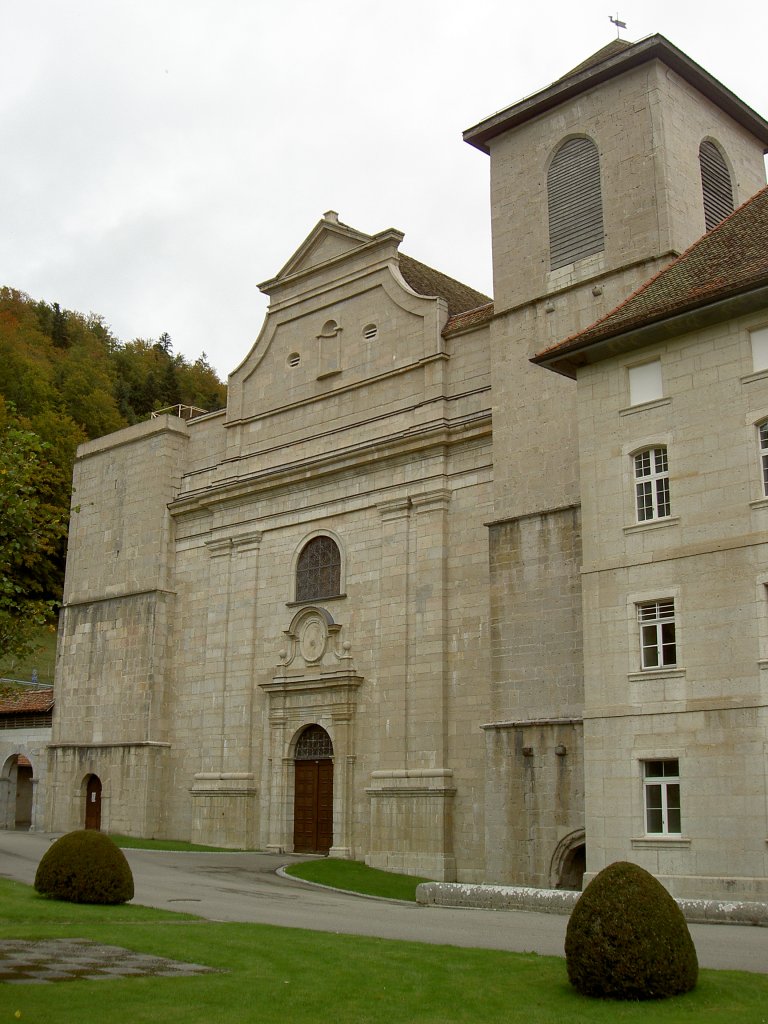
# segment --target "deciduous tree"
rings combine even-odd
[[[35,568],[38,561],[53,558],[67,527],[55,508],[43,501],[38,490],[38,477],[46,475],[45,445],[34,432],[25,428],[13,411],[0,398],[0,657],[22,655],[32,648],[34,634],[54,613],[54,602],[40,595],[34,583]]]

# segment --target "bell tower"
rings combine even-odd
[[[582,828],[582,678],[580,503],[575,384],[529,363],[530,357],[598,320],[764,184],[768,123],[662,36],[654,35],[634,44],[618,38],[545,89],[489,117],[464,133],[465,140],[490,156],[495,315],[491,327],[494,469],[494,518],[489,527],[492,721],[487,725],[487,846],[489,875],[511,881],[548,886],[553,851]]]

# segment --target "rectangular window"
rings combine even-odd
[[[676,665],[676,645],[674,600],[666,600],[644,603],[637,606],[638,621],[640,626],[641,669],[656,669]]]
[[[630,404],[635,405],[656,400],[663,397],[662,385],[661,364],[660,359],[656,361],[629,368],[629,380]]]
[[[636,506],[638,522],[667,517],[671,515],[667,451],[665,447],[647,449],[634,455],[634,468],[636,484]]]
[[[679,763],[677,759],[668,760],[651,760],[643,762],[645,819],[646,834],[662,834],[681,835],[681,817]]]
[[[759,424],[759,442],[764,494],[768,497],[768,421]]]
[[[753,366],[753,371],[757,372],[768,368],[768,327],[763,327],[750,332]]]

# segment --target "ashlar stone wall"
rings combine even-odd
[[[586,826],[589,837],[589,874],[616,859],[633,859],[661,878],[676,895],[695,898],[765,899],[768,887],[765,751],[766,739],[766,586],[768,582],[767,503],[763,490],[757,425],[768,413],[768,377],[753,368],[749,329],[766,324],[767,316],[759,313],[720,323],[598,363],[578,374],[584,531],[585,743]],[[648,832],[644,814],[644,763],[665,759],[679,763],[681,832]],[[651,446],[667,447],[671,514],[638,523],[635,502],[633,453]],[[677,657],[671,666],[642,669],[637,605],[660,599],[674,602]],[[632,406],[628,388],[628,368],[639,360],[660,360],[663,394],[656,400]]]

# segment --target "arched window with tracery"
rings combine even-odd
[[[294,755],[294,760],[304,760],[333,758],[333,746],[330,737],[326,731],[318,725],[314,724],[306,727],[301,734],[297,742]]]
[[[733,188],[730,174],[723,155],[715,144],[707,139],[700,144],[699,155],[706,231],[710,231],[734,210]]]
[[[591,139],[579,137],[570,139],[561,145],[550,164],[547,181],[550,246],[550,269],[554,270],[604,250],[604,232],[599,155],[597,147]]]
[[[341,583],[341,556],[338,546],[331,537],[321,535],[311,539],[303,548],[298,559],[296,569],[296,578],[295,601],[319,600],[339,596]]]

